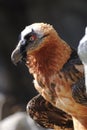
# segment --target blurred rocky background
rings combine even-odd
[[[31,98],[37,94],[37,93],[33,86],[33,80],[32,76],[28,73],[27,69],[24,64],[19,64],[18,66],[14,66],[11,61],[10,57],[13,50],[17,44],[19,34],[25,27],[26,26],[35,22],[44,22],[52,24],[62,38],[67,42],[75,49],[77,48],[79,41],[82,37],[84,34],[84,30],[87,25],[87,0],[6,0],[0,0],[0,96],[0,119],[2,120],[16,112],[20,111],[24,111],[26,110],[26,106],[28,102]],[[34,130],[38,130],[35,127]],[[32,130],[34,129],[30,129],[28,130]]]

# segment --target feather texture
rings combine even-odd
[[[74,125],[74,130],[87,130],[87,105],[86,101],[87,95],[84,94],[85,88],[82,92],[82,88],[78,81],[80,81],[84,87],[83,82],[81,79],[84,77],[83,66],[77,54],[66,42],[61,39],[55,30],[51,25],[42,23],[36,23],[31,25],[24,29],[24,31],[20,34],[23,34],[22,38],[19,43],[15,50],[13,51],[12,55],[12,59],[14,63],[17,63],[20,59],[24,58],[22,53],[26,52],[26,64],[29,69],[29,72],[33,75],[34,79],[34,85],[36,89],[40,94],[42,96],[34,98],[28,105],[28,108],[29,112],[33,118],[33,120],[35,116],[36,121],[43,126],[49,127],[53,128],[53,122],[55,124],[54,125],[58,125],[61,130],[60,126],[63,127],[69,127],[66,125],[68,121],[72,121],[67,118],[69,114],[72,118]],[[36,37],[33,41],[33,42],[29,41],[27,36],[27,45],[24,51],[25,52],[20,52],[20,49],[24,39],[25,41],[25,36],[30,33],[31,34],[29,38],[29,39],[34,35],[30,32],[32,32],[32,28]],[[37,108],[40,109],[42,113],[40,114]],[[51,115],[49,114],[52,110],[53,115],[49,116]],[[39,104],[41,103],[41,105],[39,105],[40,108],[38,108],[38,104]],[[60,122],[56,120],[60,118]],[[57,116],[54,114],[57,113]],[[49,109],[52,108],[53,110]],[[38,119],[36,118],[41,117]],[[53,121],[52,119],[53,116]]]

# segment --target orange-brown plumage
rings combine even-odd
[[[47,74],[47,77],[55,72],[60,70],[67,61],[69,58],[71,53],[71,49],[62,39],[61,40],[57,34],[57,32],[53,30],[51,26],[47,25],[46,24],[47,28],[45,27],[46,30],[44,30],[43,26],[45,25],[43,24],[42,23],[42,27],[44,34],[48,34],[50,33],[47,38],[46,37],[42,43],[41,42],[42,46],[41,47],[30,53],[30,51],[27,51],[27,60],[26,62],[30,70],[32,70],[32,72],[30,71],[31,73],[35,73],[39,74],[37,73],[45,74],[45,77]],[[62,52],[64,53],[61,53]]]
[[[72,116],[74,124],[74,129],[77,130],[78,130],[78,126],[80,125],[81,130],[87,130],[87,108],[86,106],[76,102],[72,95],[72,86],[83,77],[83,67],[81,63],[79,65],[76,61],[77,59],[77,55],[76,57],[74,56],[75,59],[73,61],[72,54],[73,56],[73,51],[68,44],[61,39],[58,35],[57,33],[51,25],[42,23],[37,23],[30,26],[29,29],[32,27],[35,31],[35,33],[37,32],[37,38],[32,44],[33,45],[29,44],[28,47],[27,49],[26,47],[26,64],[29,69],[29,71],[34,77],[34,83],[35,87],[40,94],[49,102],[54,106],[64,111]],[[16,52],[15,50],[12,56],[14,57],[14,53],[17,57],[18,49]],[[39,42],[37,44],[38,38],[39,37],[38,34],[39,36],[40,34]],[[35,45],[34,47],[33,43],[36,43],[37,45],[38,46]],[[78,125],[76,125],[77,121],[75,120],[78,120]],[[18,60],[16,57],[16,63]],[[18,47],[21,46],[20,43]]]

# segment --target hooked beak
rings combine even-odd
[[[21,50],[21,42],[19,42],[17,46],[13,51],[11,55],[11,59],[13,63],[13,64],[17,65],[17,63],[21,61],[23,58],[23,52]]]
[[[14,64],[16,65],[19,61],[26,61],[26,52],[28,47],[27,46],[27,41],[23,39],[24,40],[20,40],[17,46],[14,50],[11,55],[11,59]],[[37,43],[35,47],[35,44],[32,45],[34,46],[30,46],[29,50],[30,48],[30,53],[37,45]],[[48,36],[50,34],[47,34],[45,35],[38,40],[40,40]]]
[[[11,55],[11,59],[14,65],[15,64],[16,65],[20,60],[21,62],[22,56],[19,49],[16,48],[12,53]]]

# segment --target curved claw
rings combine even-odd
[[[85,80],[86,79],[82,78],[72,86],[72,95],[74,99],[76,102],[81,104],[87,106],[87,97],[85,85]]]

